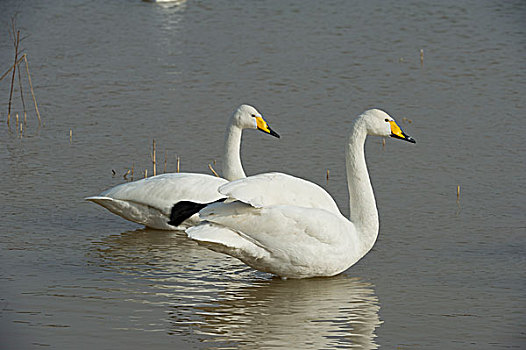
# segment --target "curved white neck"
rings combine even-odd
[[[363,120],[357,119],[352,127],[348,145],[346,151],[346,163],[349,193],[350,197],[350,220],[356,228],[361,241],[363,244],[362,250],[365,250],[364,254],[371,249],[375,242],[378,235],[379,225],[379,219],[375,199],[366,164],[364,147],[367,133]]]
[[[246,176],[241,163],[240,152],[242,129],[237,126],[230,123],[226,131],[224,146],[224,151],[222,163],[222,176],[226,179],[230,181],[246,177]]]

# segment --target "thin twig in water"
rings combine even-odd
[[[153,151],[152,155],[153,169],[153,176],[156,176],[156,143],[154,138],[153,140]]]
[[[216,177],[220,177],[217,173],[213,168],[211,164],[208,164],[209,169],[211,170]]]
[[[0,77],[0,81],[2,81],[12,70],[14,66],[10,66],[6,72]],[[16,64],[17,65],[19,65],[24,59],[26,55],[24,53],[23,56],[19,58]]]
[[[8,106],[8,114],[7,123],[9,127],[10,121],[10,117],[12,100],[12,96],[13,92],[15,75],[16,71],[16,63],[18,60],[19,34],[21,33],[18,30],[17,33],[15,41],[15,57],[13,67],[12,77],[11,84],[9,101]],[[13,28],[14,26],[14,19],[13,21]]]
[[[21,101],[23,106],[24,118],[24,125],[27,125],[27,114],[24,97],[23,92],[22,82],[21,77],[20,68],[18,64],[16,66],[18,73],[18,77],[20,93]]]
[[[167,154],[165,149],[164,156],[164,173],[168,172],[167,171]]]
[[[31,92],[32,93],[32,97],[34,102],[35,108],[39,122],[39,126],[41,126],[42,125],[41,116],[40,116],[38,108],[36,99],[33,88],[31,78],[30,76],[28,63],[26,55],[23,55],[26,67],[27,74]]]
[[[459,216],[461,212],[462,209],[460,203],[460,185],[457,185],[457,198],[456,202],[457,206],[456,216]]]

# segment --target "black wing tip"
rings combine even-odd
[[[168,224],[174,226],[179,226],[183,222],[194,214],[198,212],[208,204],[197,203],[189,201],[181,201],[174,204],[171,210],[170,217]]]
[[[227,198],[223,198],[214,202],[206,203],[198,203],[190,201],[182,201],[175,203],[172,207],[168,224],[174,226],[178,226],[193,215],[197,213],[202,209],[208,205],[214,203],[218,202],[222,202]]]

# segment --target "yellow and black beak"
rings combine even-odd
[[[416,143],[416,140],[409,136],[405,134],[395,121],[389,121],[389,122],[391,126],[391,137],[399,139],[413,143]]]
[[[280,135],[274,131],[270,128],[265,120],[260,116],[256,117],[255,116],[257,127],[257,129],[269,134],[275,137],[280,138]]]

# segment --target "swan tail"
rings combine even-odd
[[[105,208],[111,212],[124,218],[131,221],[142,224],[144,220],[141,210],[144,206],[139,204],[104,196],[93,196],[85,198],[85,200],[93,202]]]
[[[150,228],[164,230],[176,230],[185,229],[187,226],[177,226],[175,227],[168,224],[167,216],[164,213],[157,209],[143,204],[130,201],[121,200],[104,196],[93,196],[85,198],[85,200],[93,202],[103,207],[113,213],[125,219]]]
[[[113,206],[115,205],[114,200],[113,198],[104,196],[93,196],[89,197],[86,197],[85,200],[93,202],[102,206],[110,210],[109,207]]]

